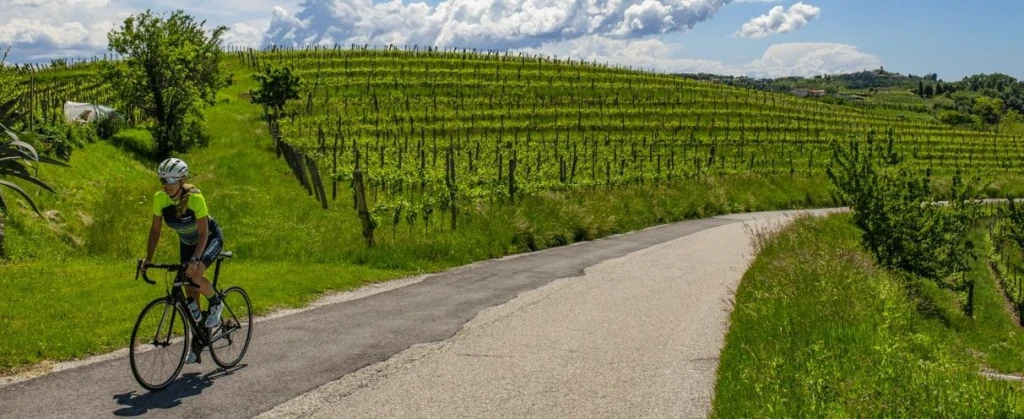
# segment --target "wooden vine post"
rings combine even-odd
[[[353,183],[355,195],[355,203],[363,228],[363,235],[369,247],[373,247],[375,243],[373,230],[374,228],[366,201],[363,179],[362,173],[360,169],[356,168],[353,174]]]

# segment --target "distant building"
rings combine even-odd
[[[801,97],[822,97],[827,93],[823,90],[803,89],[794,89],[790,92],[794,95]]]

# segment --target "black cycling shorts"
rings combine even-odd
[[[223,248],[223,237],[219,234],[210,235],[207,241],[206,247],[200,258],[204,265],[208,268],[211,266],[216,258],[221,252]],[[182,264],[188,263],[192,257],[195,251],[197,245],[187,245],[180,242],[180,258]]]

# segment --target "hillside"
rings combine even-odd
[[[771,79],[758,79],[708,74],[681,74],[687,78],[774,92],[806,95],[809,91],[815,100],[858,107],[887,113],[894,116],[940,122],[955,128],[1011,132],[1019,136],[1024,130],[1024,82],[1004,74],[975,74],[958,81],[944,81],[934,73],[921,76],[887,71],[883,67],[875,70],[810,77],[786,77]]]
[[[942,182],[957,166],[976,169],[997,181],[987,192],[994,197],[1020,187],[1020,142],[1012,136],[952,130],[938,123],[902,120],[870,111],[651,73],[526,57],[453,51],[320,51],[236,52],[223,64],[235,83],[222,91],[205,115],[210,144],[183,155],[225,234],[227,248],[237,255],[224,274],[251,293],[257,313],[303,304],[322,292],[635,230],[652,225],[731,212],[832,206],[824,173],[829,139],[864,138],[872,130],[924,170],[931,168]],[[144,123],[107,140],[95,140],[72,150],[68,168],[39,167],[39,176],[57,190],[57,195],[31,190],[45,217],[37,217],[19,200],[6,218],[9,259],[0,263],[0,284],[14,291],[0,302],[0,328],[12,336],[0,349],[0,371],[20,370],[42,360],[67,359],[121,347],[142,304],[158,290],[131,281],[135,259],[144,256],[150,199],[158,187]],[[259,107],[248,102],[256,65],[291,65],[304,80],[302,99],[292,105],[293,114],[280,122],[281,139],[316,161],[325,180],[327,209],[297,181],[291,166],[278,156]],[[25,103],[48,104],[45,120],[55,120],[56,106],[66,100],[106,100],[113,88],[75,67],[26,74],[37,91]],[[377,241],[372,249],[365,244],[350,183],[358,150]],[[173,233],[165,229],[158,258],[165,261],[176,256]],[[72,319],[58,329],[25,316]],[[80,307],[95,307],[84,316]]]

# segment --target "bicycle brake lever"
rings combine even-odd
[[[152,285],[156,285],[156,282],[149,279],[147,275],[142,271],[142,267],[144,262],[142,259],[139,259],[138,262],[135,281],[136,280],[137,281],[140,273],[141,273],[144,281]]]

